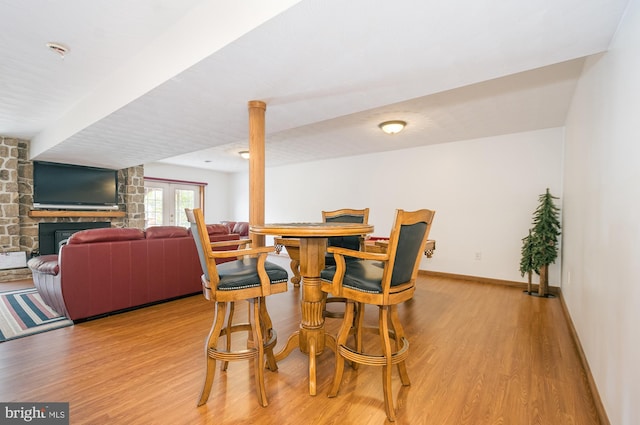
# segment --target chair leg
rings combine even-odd
[[[337,338],[336,347],[336,352],[335,356],[336,360],[335,366],[334,379],[328,395],[330,397],[336,397],[341,383],[344,370],[344,366],[345,358],[340,353],[341,346],[345,345],[352,327],[354,318],[354,301],[348,300],[346,304],[344,318]]]
[[[362,327],[362,320],[364,312],[364,303],[359,302],[355,304],[354,311],[355,318],[350,332],[352,332],[354,336],[354,344],[358,352],[360,352],[362,347],[362,335],[361,331]],[[335,303],[339,302],[344,304],[346,309],[347,298],[342,297],[330,297],[327,293],[323,293],[323,306],[322,304],[323,317],[328,318],[344,318],[345,312],[334,312],[330,311],[326,308],[327,303]],[[351,362],[352,369],[357,369],[359,364]]]
[[[219,336],[225,320],[227,303],[223,302],[216,302],[216,314],[205,346],[206,364],[206,371],[205,380],[199,401],[198,406],[205,404],[208,400],[215,374],[216,360],[210,354],[211,349],[215,350],[217,346]]]
[[[259,403],[264,407],[268,406],[268,401],[266,396],[266,392],[264,380],[264,350],[261,317],[261,305],[263,304],[259,298],[251,300],[254,321],[250,321],[253,338],[257,352],[254,362],[255,368],[255,376],[256,390]]]
[[[266,297],[260,297],[260,307],[261,319],[263,327],[263,329],[272,329],[273,325],[269,314],[268,313],[266,306]]]
[[[388,306],[379,306],[379,325],[383,354],[386,360],[382,368],[382,375],[385,409],[389,421],[395,421],[395,413],[393,404],[391,375],[392,371],[392,355],[391,344],[389,334],[389,321]]]
[[[395,336],[396,350],[398,352],[401,348],[403,343],[401,342],[406,338],[405,335],[404,330],[399,319],[397,308],[397,305],[392,305],[391,307],[390,314],[391,322]],[[397,364],[399,373],[401,380],[403,386],[410,386],[410,381],[409,376],[407,370],[405,360]]]
[[[232,334],[233,318],[235,310],[235,302],[229,302],[229,313],[225,327],[226,331],[226,350],[229,351],[231,350],[231,338]],[[221,370],[223,371],[227,371],[229,362],[223,360]]]
[[[353,327],[355,347],[355,351],[359,353],[363,353],[363,328],[364,320],[365,304],[359,301],[355,306],[355,318],[353,323]],[[351,362],[352,369],[357,370],[360,365],[356,362]]]
[[[346,298],[342,297],[329,296],[324,292],[324,303],[322,307],[323,309],[323,317],[328,318],[344,318],[344,312],[337,312],[331,311],[326,308],[327,303],[344,303],[346,307]]]
[[[276,371],[278,368],[273,349],[277,341],[277,336],[270,344],[269,342],[274,332],[271,319],[266,306],[266,298],[261,296],[259,300],[260,304],[260,320],[262,332],[263,334],[264,348],[267,360],[266,368],[272,371]]]

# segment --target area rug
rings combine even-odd
[[[10,340],[73,325],[73,322],[69,319],[60,315],[43,302],[43,301],[35,288],[24,289],[4,292],[0,292],[0,343]]]

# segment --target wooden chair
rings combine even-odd
[[[321,290],[334,295],[347,298],[345,314],[337,339],[335,375],[328,397],[336,397],[340,386],[344,369],[344,361],[348,359],[353,365],[360,364],[382,366],[383,390],[386,414],[390,421],[395,421],[395,413],[393,404],[391,378],[392,366],[397,364],[402,384],[407,387],[410,383],[405,363],[408,354],[409,344],[399,319],[397,305],[412,298],[423,248],[427,239],[435,212],[427,209],[410,212],[397,209],[394,225],[390,235],[387,251],[383,253],[350,250],[332,246],[328,250],[335,255],[336,266],[327,267],[321,273]],[[379,334],[382,345],[382,355],[374,355],[363,352],[362,332],[374,332]],[[379,309],[378,327],[363,327],[363,313],[365,304],[376,304]],[[354,322],[355,302],[359,307],[355,318],[356,334],[355,348],[348,347],[346,343]],[[359,261],[346,261],[345,256],[357,257]],[[392,349],[391,338],[395,343]]]
[[[255,369],[255,383],[259,403],[265,408],[268,404],[264,383],[265,353],[267,357],[267,365],[270,370],[277,370],[277,365],[272,351],[278,340],[266,307],[265,296],[287,291],[288,273],[281,267],[266,261],[267,253],[275,251],[273,247],[262,247],[215,251],[211,248],[234,245],[247,246],[251,241],[247,239],[211,243],[201,209],[185,209],[187,218],[190,223],[203,271],[202,280],[204,298],[215,302],[215,317],[205,347],[207,362],[205,381],[198,406],[205,404],[209,396],[215,374],[216,360],[223,361],[222,370],[226,370],[229,361],[254,359]],[[247,300],[250,304],[247,323],[233,324],[233,314],[236,301]],[[231,333],[244,331],[249,333],[246,349],[231,350]],[[234,257],[238,259],[216,265],[215,259]],[[226,348],[218,348],[219,338],[225,336]],[[228,308],[229,316],[225,323]]]
[[[323,222],[346,222],[364,224],[368,224],[369,208],[363,209],[342,209],[331,211],[322,211],[322,216]],[[338,247],[355,250],[365,250],[365,240],[363,236],[340,236],[338,237],[332,237],[328,239],[328,247]],[[326,309],[326,303],[346,303],[346,298],[333,296],[328,295],[325,299],[325,306],[323,310],[324,317],[336,318],[340,318],[344,317],[343,312],[337,312]],[[328,251],[325,255],[325,267],[335,265],[334,255]],[[346,257],[348,262],[354,258]]]

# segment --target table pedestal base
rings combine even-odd
[[[285,347],[275,355],[277,361],[284,359],[297,347],[309,357],[309,395],[316,395],[316,357],[322,353],[327,346],[335,353],[336,347],[336,341],[334,336],[325,333],[323,312],[325,304],[325,297],[320,288],[320,272],[324,267],[324,258],[327,240],[326,238],[320,237],[316,238],[300,238],[300,257],[306,259],[301,268],[302,282],[301,319],[300,329],[290,336]]]
[[[301,321],[299,330],[289,337],[285,346],[280,352],[275,355],[277,361],[284,360],[297,346],[309,359],[309,394],[316,395],[316,372],[317,356],[322,354],[326,346],[335,352],[337,346],[335,337],[326,334],[323,313],[326,295],[321,290],[320,275],[324,265],[328,237],[347,236],[361,236],[373,232],[374,226],[360,223],[324,222],[322,223],[295,223],[251,225],[250,230],[251,234],[276,236],[276,245],[280,250],[285,245],[292,258],[299,257],[300,275],[302,276]],[[295,275],[295,269],[298,264],[292,261],[291,265]],[[299,256],[295,246],[299,242]],[[292,282],[296,284],[295,276]]]
[[[276,363],[284,359],[297,348],[309,357],[309,394],[314,396],[317,394],[316,365],[316,357],[323,353],[325,345],[335,353],[337,346],[335,336],[324,333],[316,333],[311,335],[303,329],[301,329],[290,336],[284,348],[279,352],[275,354]],[[301,338],[301,334],[306,335]]]

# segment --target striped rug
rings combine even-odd
[[[73,325],[73,322],[65,317],[60,315],[43,302],[40,296],[34,288],[3,292],[0,293],[0,342],[6,341],[67,326]]]

